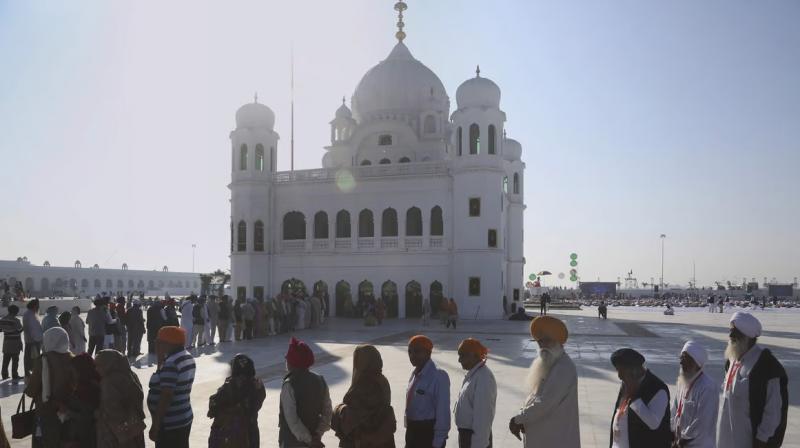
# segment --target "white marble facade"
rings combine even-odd
[[[231,133],[231,286],[234,295],[247,298],[276,296],[291,280],[303,282],[308,292],[321,289],[329,292],[331,315],[341,314],[341,303],[349,288],[353,301],[368,290],[389,301],[389,316],[414,317],[421,313],[421,298],[455,297],[461,318],[497,318],[503,314],[503,298],[521,300],[523,285],[523,176],[525,165],[521,159],[521,144],[505,135],[506,114],[500,109],[500,88],[478,71],[456,90],[456,111],[450,112],[450,101],[444,86],[434,72],[413,57],[401,38],[387,57],[364,75],[351,98],[352,111],[343,101],[330,124],[331,142],[323,152],[321,169],[276,172],[278,135],[274,130],[275,114],[265,105],[255,102],[243,106],[236,112],[236,127]]]

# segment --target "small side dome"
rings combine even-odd
[[[501,95],[500,88],[492,80],[480,76],[480,68],[476,69],[476,77],[469,79],[461,84],[458,88],[456,94],[457,104],[459,109],[470,107],[490,107],[499,108]]]
[[[503,143],[503,156],[505,160],[513,162],[521,160],[522,149],[521,144],[517,141],[510,138],[506,138]]]
[[[349,119],[352,118],[352,113],[350,109],[345,105],[343,100],[343,104],[336,110],[335,117],[338,118],[345,118]]]
[[[255,102],[244,105],[237,110],[236,115],[236,124],[237,128],[266,128],[273,131],[275,120],[275,115],[273,111],[265,105]]]

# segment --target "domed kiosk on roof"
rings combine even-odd
[[[480,76],[480,68],[478,67],[476,71],[476,76],[462,83],[458,88],[456,93],[457,105],[459,109],[471,107],[488,107],[499,108],[501,95],[500,88],[492,80]]]
[[[275,114],[270,108],[263,104],[257,103],[257,96],[253,103],[249,103],[242,106],[236,111],[236,124],[237,128],[264,128],[273,130],[275,121]]]

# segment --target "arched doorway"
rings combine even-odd
[[[324,314],[327,318],[330,314],[330,310],[329,297],[328,286],[325,282],[320,280],[316,282],[313,286],[313,295],[321,299],[324,305]]]
[[[351,288],[349,283],[341,279],[336,285],[335,291],[336,311],[336,317],[353,317],[353,310],[354,308],[352,300]]]
[[[48,278],[42,278],[41,283],[41,292],[44,294],[49,294],[50,292],[50,282]]]
[[[411,281],[406,285],[405,292],[405,318],[418,318],[422,316],[422,298],[421,287],[419,283],[415,281]]]
[[[25,280],[24,285],[25,290],[28,295],[31,295],[34,291],[35,287],[33,278],[29,277],[28,276]]]
[[[430,286],[430,290],[429,297],[431,309],[431,314],[434,316],[438,316],[442,302],[444,301],[443,288],[442,284],[438,281],[434,281]]]
[[[382,285],[381,292],[381,296],[386,306],[386,318],[394,318],[398,317],[399,309],[397,287],[394,281],[388,280]]]
[[[287,294],[292,295],[299,294],[306,297],[306,288],[304,284],[301,280],[295,278],[291,278],[283,282],[281,288],[281,294]]]
[[[357,302],[355,306],[355,313],[356,317],[364,316],[364,310],[368,307],[371,302],[374,302],[375,298],[374,289],[373,285],[369,280],[364,280],[359,284],[358,291],[358,297]]]

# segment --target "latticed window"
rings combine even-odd
[[[406,236],[422,236],[422,218],[421,211],[418,207],[413,207],[408,209],[406,219]]]
[[[430,228],[430,232],[431,236],[443,236],[443,221],[442,210],[440,206],[436,206],[431,209]]]
[[[259,251],[259,252],[264,250],[264,225],[262,221],[259,220],[254,223],[254,251]]]
[[[471,155],[479,154],[480,149],[480,135],[479,126],[476,124],[471,124],[469,130],[469,150]]]
[[[240,148],[240,170],[247,170],[248,149],[246,144],[242,144]]]
[[[237,251],[242,252],[247,250],[247,243],[246,245],[247,237],[246,238],[247,230],[247,224],[243,220],[238,223],[237,234]]]

